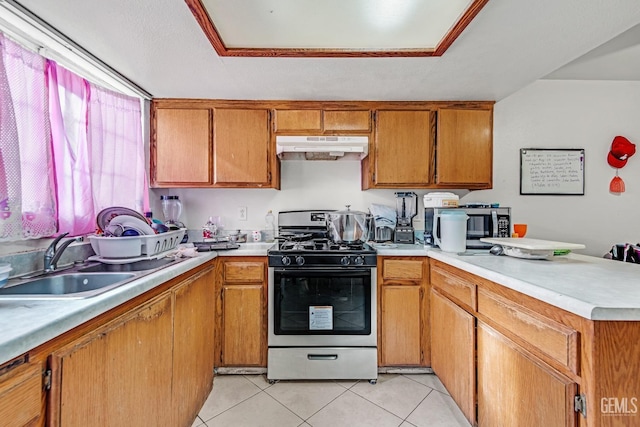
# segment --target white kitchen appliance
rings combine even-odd
[[[434,246],[435,242],[433,234],[434,222],[434,208],[453,208],[458,207],[459,200],[459,196],[453,193],[447,192],[433,192],[423,195],[423,203],[425,212],[424,225],[424,242],[425,246]]]
[[[360,160],[364,158],[368,155],[368,148],[369,142],[367,136],[335,136],[331,135],[323,136],[284,136],[278,135],[276,138],[276,154],[283,160],[335,160],[339,158],[345,160]]]
[[[490,205],[474,205],[472,206],[462,206],[455,208],[425,208],[425,238],[427,235],[427,224],[432,223],[433,237],[434,241],[440,238],[440,231],[438,225],[442,213],[449,210],[458,210],[466,213],[469,217],[467,222],[466,239],[466,249],[490,249],[492,245],[481,240],[482,238],[499,237],[510,237],[511,229],[511,217],[510,208],[506,207],[490,207]]]
[[[469,217],[464,211],[455,209],[444,210],[440,216],[440,221],[435,223],[434,229],[435,243],[445,252],[449,252],[458,253],[466,251],[466,242],[467,222]]]

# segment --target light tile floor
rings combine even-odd
[[[377,385],[372,385],[365,381],[281,381],[272,385],[268,383],[264,375],[220,375],[215,377],[213,390],[192,427],[295,427],[299,426],[328,427],[388,426],[403,427],[469,427],[470,425],[436,376],[432,374],[379,374]]]

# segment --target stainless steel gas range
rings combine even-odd
[[[268,252],[269,273],[268,290],[268,354],[267,377],[270,382],[288,379],[366,379],[375,384],[377,377],[376,257],[375,250],[363,243],[345,245],[332,242],[327,237],[325,211],[286,211],[278,214],[279,235],[280,243]]]

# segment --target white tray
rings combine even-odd
[[[551,259],[554,255],[554,251],[561,250],[584,249],[586,245],[570,243],[526,238],[481,238],[480,240],[484,242],[502,246],[505,255],[518,258],[540,260]]]
[[[585,245],[572,243],[525,238],[480,238],[482,242],[490,243],[504,246],[532,250],[562,250],[581,249],[585,249]]]

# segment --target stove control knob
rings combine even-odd
[[[300,256],[296,256],[295,260],[297,265],[301,266],[304,265],[305,261],[304,257]]]
[[[345,265],[345,266],[350,264],[350,258],[347,256],[343,256],[340,261],[341,265]]]
[[[359,266],[363,265],[364,263],[364,258],[361,256],[356,256],[356,258],[354,260],[355,264]]]
[[[283,256],[281,260],[282,264],[285,266],[289,266],[291,264],[291,260],[289,256]]]

